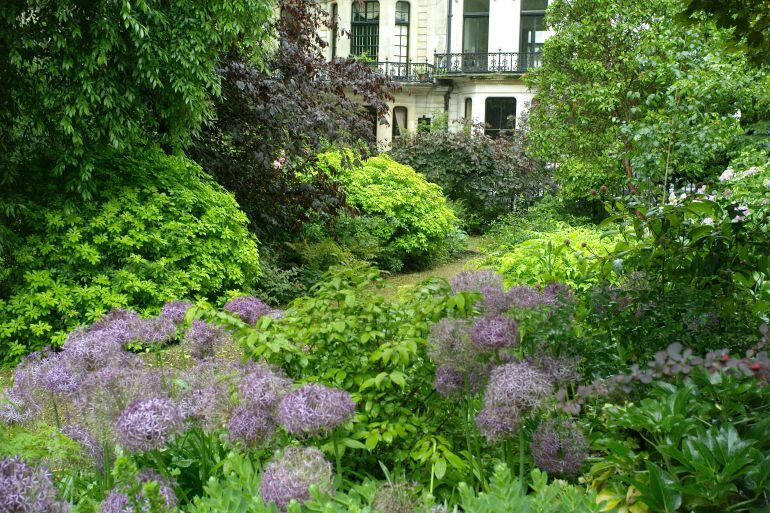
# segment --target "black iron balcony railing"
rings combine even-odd
[[[531,68],[539,67],[541,63],[541,53],[496,52],[494,53],[466,53],[434,54],[434,71],[435,75],[456,74],[497,73],[522,73]]]
[[[416,63],[408,60],[404,62],[395,62],[385,61],[368,63],[373,69],[397,82],[431,82],[434,72],[434,66],[426,62],[422,63]]]

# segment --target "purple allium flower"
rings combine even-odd
[[[434,381],[434,387],[438,393],[444,397],[450,397],[455,396],[463,392],[467,392],[474,395],[480,391],[486,383],[489,373],[489,366],[480,366],[467,372],[459,371],[448,366],[441,366],[436,369]]]
[[[182,375],[182,379],[187,385],[180,395],[180,406],[185,417],[190,417],[202,423],[204,429],[212,431],[223,427],[228,421],[232,407],[232,390],[236,388],[236,384],[243,376],[243,369],[235,362],[225,359],[215,358],[201,361]]]
[[[169,342],[173,340],[177,337],[178,333],[176,324],[169,318],[161,316],[135,320],[130,327],[130,332],[131,340],[149,344],[154,344],[161,345]]]
[[[0,397],[0,422],[10,425],[23,423],[30,419],[33,413],[30,408],[28,402],[15,386],[5,389]]]
[[[242,296],[233,299],[226,303],[224,307],[227,311],[238,316],[245,322],[249,324],[255,324],[262,316],[271,314],[273,310],[271,307],[259,299],[251,296]]]
[[[116,326],[126,325],[131,323],[139,318],[138,314],[134,311],[129,309],[113,308],[110,312],[92,324],[87,329],[87,331],[98,331],[106,329],[111,329]]]
[[[286,395],[281,401],[278,407],[277,420],[287,431],[294,435],[313,434],[334,429],[351,418],[355,411],[355,405],[349,394],[345,391],[320,385],[316,383],[310,383]]]
[[[410,483],[386,483],[378,488],[373,497],[371,503],[373,513],[413,513],[417,504],[417,489],[415,485]]]
[[[50,472],[45,467],[32,467],[17,456],[13,457],[0,459],[0,513],[64,513],[69,511],[69,505],[65,502],[57,500],[57,490],[54,486]]]
[[[547,376],[526,362],[515,362],[496,367],[491,373],[489,382],[484,397],[484,409],[479,414],[482,420],[477,419],[477,424],[482,434],[491,440],[498,440],[507,435],[518,426],[519,420],[532,410],[538,407],[548,397],[552,390],[552,385]]]
[[[482,309],[486,315],[500,315],[509,309],[511,305],[509,296],[503,291],[503,282],[500,274],[490,270],[481,270],[477,271],[463,271],[455,276],[450,282],[453,293],[466,292],[479,292],[483,295]]]
[[[580,378],[580,374],[577,369],[579,360],[577,357],[561,356],[556,357],[546,354],[542,354],[535,357],[529,357],[525,360],[546,375],[553,384],[561,385],[578,382]]]
[[[133,505],[127,495],[116,490],[111,490],[102,502],[100,506],[100,513],[133,513],[134,509]]]
[[[239,398],[243,404],[263,409],[270,410],[274,409],[282,398],[288,393],[292,385],[292,381],[284,377],[277,374],[267,366],[262,364],[252,364],[247,368],[247,373],[243,378],[238,385]]]
[[[450,367],[446,366],[441,366],[436,369],[434,384],[434,388],[442,397],[450,397],[461,393],[465,388],[465,374]]]
[[[161,379],[161,368],[148,368],[141,356],[132,354],[126,352],[109,366],[86,374],[81,383],[81,388],[74,401],[75,410],[85,417],[97,427],[99,432],[105,432],[110,431],[117,417],[130,403],[140,400],[159,396],[163,394],[163,379]]]
[[[69,334],[62,348],[62,352],[73,368],[81,372],[87,372],[99,369],[111,364],[123,350],[123,344],[131,340],[129,324],[125,324],[124,326],[91,331],[77,330]]]
[[[445,318],[431,326],[427,341],[428,345],[427,350],[431,360],[440,366],[447,366],[463,372],[478,365],[478,351],[471,343],[468,333],[471,325],[467,319]]]
[[[230,440],[238,440],[249,446],[254,446],[259,445],[267,441],[272,435],[275,426],[275,422],[270,413],[262,409],[239,406],[234,409],[228,425],[228,431]]]
[[[533,434],[531,445],[531,452],[537,466],[551,475],[564,476],[575,475],[587,457],[587,442],[581,430],[575,423],[565,419],[560,420],[548,419],[540,424]]]
[[[331,490],[332,468],[321,451],[315,448],[295,447],[286,447],[281,458],[275,458],[266,466],[260,485],[260,493],[262,500],[266,503],[275,503],[281,511],[285,511],[288,504],[293,500],[301,502],[310,499],[310,487],[314,485],[323,490]]]
[[[48,357],[40,370],[39,383],[44,389],[57,396],[70,396],[78,390],[79,386],[79,378],[72,370],[68,364],[68,361],[59,354],[55,354]]]
[[[160,317],[166,318],[172,321],[173,323],[178,325],[183,323],[187,312],[193,305],[190,301],[169,301],[164,304],[161,310]]]
[[[519,413],[516,409],[505,407],[485,407],[476,415],[476,422],[479,433],[491,442],[499,441],[504,439],[513,437],[518,431],[520,423]]]
[[[515,320],[506,317],[496,316],[483,317],[476,320],[469,332],[470,339],[480,350],[492,350],[512,347],[518,344],[518,326]]]
[[[228,340],[228,334],[222,328],[201,320],[194,320],[190,326],[185,332],[184,337],[184,341],[187,345],[190,355],[194,358],[200,360],[206,358],[213,357],[217,348],[223,344]]]
[[[119,414],[115,427],[116,437],[119,444],[128,450],[136,452],[143,452],[162,447],[182,426],[183,417],[179,408],[172,400],[164,398],[151,398],[133,402]]]

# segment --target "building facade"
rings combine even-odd
[[[494,135],[502,129],[508,128],[506,119],[513,114],[518,119],[531,100],[533,94],[522,81],[522,75],[528,69],[539,65],[540,50],[548,35],[543,23],[548,0],[363,0],[335,0],[327,3],[328,10],[338,21],[336,31],[327,30],[324,36],[329,43],[326,54],[329,59],[356,56],[363,58],[380,72],[388,75],[403,86],[391,107],[389,125],[380,124],[376,128],[378,141],[386,145],[403,130],[416,131],[419,124],[429,124],[439,115],[447,114],[450,128],[460,127],[462,121],[484,123],[488,134]]]

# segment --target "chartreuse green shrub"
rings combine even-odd
[[[511,214],[491,230],[489,254],[474,263],[479,266],[490,267],[503,274],[506,286],[525,284],[530,285],[542,285],[554,282],[561,282],[579,290],[588,289],[599,281],[601,268],[606,256],[616,243],[614,237],[603,237],[603,232],[592,226],[588,220],[573,216],[560,210],[556,200],[549,198],[543,205],[532,208],[529,212]]]
[[[96,178],[102,185],[90,201],[73,204],[57,196],[26,205],[26,216],[12,227],[18,242],[10,252],[8,273],[0,276],[0,361],[11,363],[30,351],[51,344],[61,344],[68,330],[95,320],[113,307],[128,307],[143,311],[157,309],[165,301],[177,298],[204,298],[214,300],[227,291],[251,286],[261,273],[256,241],[247,230],[247,221],[233,197],[205,175],[197,165],[183,158],[151,154],[133,158],[111,158],[100,162]]]
[[[345,190],[348,205],[358,210],[362,214],[353,220],[347,219],[340,236],[344,238],[347,231],[355,233],[364,231],[378,241],[381,249],[378,260],[391,263],[386,267],[397,268],[399,262],[411,267],[422,267],[456,249],[462,244],[463,236],[458,227],[459,221],[444,197],[440,186],[429,182],[412,168],[398,163],[384,155],[373,157],[362,162],[356,162],[352,155],[347,156],[353,165],[342,165],[343,153],[333,152],[322,155],[319,160],[319,168],[336,175]]]

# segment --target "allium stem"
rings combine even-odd
[[[525,441],[524,433],[521,427],[518,434],[519,444],[519,479],[521,484],[522,490],[522,494],[526,494],[527,488],[525,480],[524,471],[524,463]]]
[[[339,448],[338,441],[338,437],[334,436],[332,439],[334,452],[335,453],[336,469],[337,474],[340,480],[342,479],[342,475],[341,454]]]

